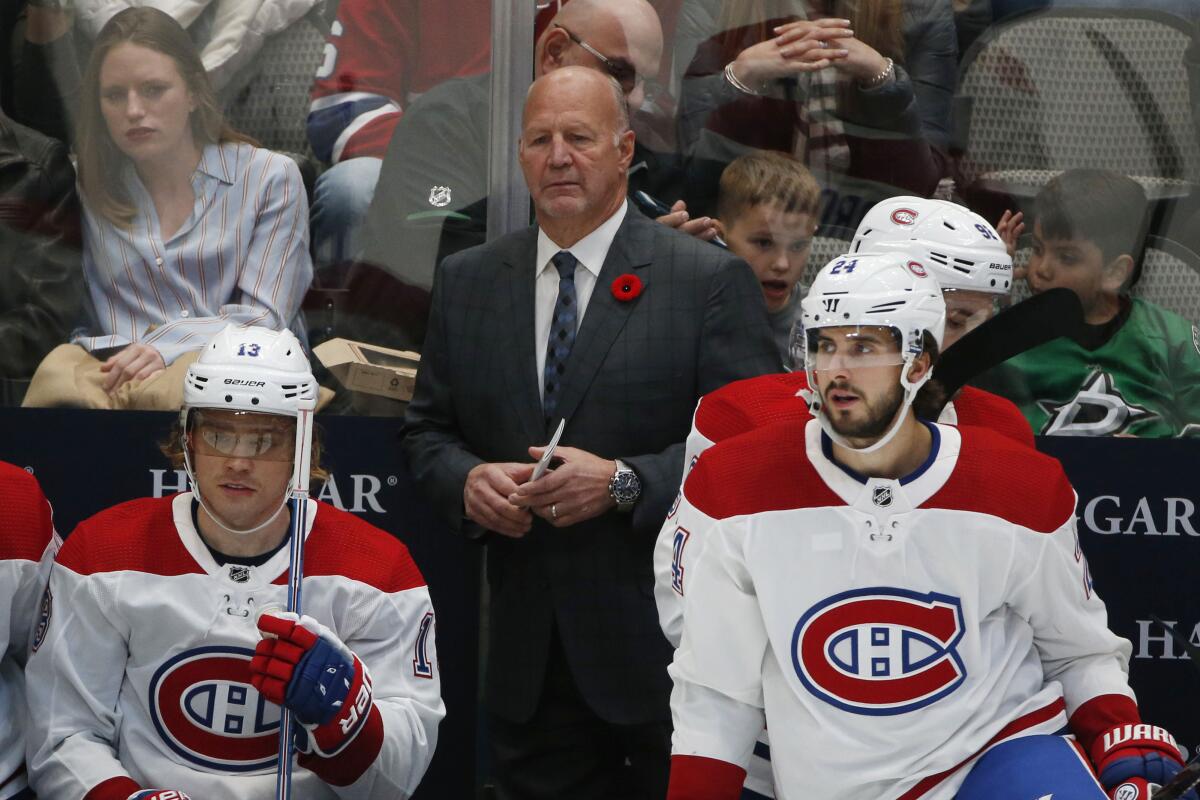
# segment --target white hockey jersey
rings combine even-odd
[[[764,721],[770,732],[775,791],[778,798],[952,799],[972,759],[994,742],[1021,734],[1058,732],[1081,704],[1103,696],[1133,697],[1127,681],[1129,643],[1108,631],[1104,605],[1094,593],[1074,528],[1075,494],[1057,462],[988,430],[934,425],[931,458],[905,480],[867,479],[832,461],[832,444],[812,421],[780,423],[719,443],[704,453],[687,479],[682,501],[705,544],[704,556],[672,576],[685,601],[682,640],[671,668],[674,729],[672,790],[698,778],[712,784],[726,765],[733,799]],[[686,551],[690,531],[681,528],[675,552]]]
[[[23,672],[32,631],[39,625],[38,601],[57,542],[52,523],[50,507],[37,482],[27,471],[0,461],[0,798],[10,798],[28,787],[25,772],[25,680]]]
[[[286,607],[287,547],[260,566],[218,565],[193,525],[191,492],[166,498],[137,500],[117,506],[81,523],[63,545],[51,573],[52,617],[30,661],[28,686],[34,739],[29,765],[33,786],[41,797],[125,800],[135,788],[176,789],[205,800],[249,800],[274,797],[280,709],[260,696],[250,682],[249,663],[260,636],[255,623],[262,609]],[[434,643],[434,615],[425,581],[401,543],[373,526],[323,503],[309,501],[302,597],[304,613],[326,625],[364,662],[373,680],[375,710],[350,745],[334,757],[298,756],[292,795],[301,798],[405,798],[415,790],[433,754],[439,720],[444,716]]]

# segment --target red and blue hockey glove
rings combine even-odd
[[[145,790],[135,793],[129,796],[128,800],[190,800],[190,796],[178,790]]]
[[[1150,796],[1148,784],[1160,786],[1166,783],[1183,768],[1182,755],[1171,734],[1161,727],[1142,723],[1126,723],[1111,728],[1093,741],[1091,756],[1101,783],[1114,800],[1147,800]],[[1184,800],[1199,800],[1194,790],[1183,795]]]
[[[265,636],[257,646],[250,666],[252,683],[262,696],[275,704],[289,708],[304,730],[297,732],[297,749],[327,758],[342,751],[362,729],[373,706],[371,680],[364,665],[333,632],[310,617],[280,612],[260,616],[258,626]]]

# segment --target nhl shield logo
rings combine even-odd
[[[438,208],[445,207],[451,203],[451,188],[448,186],[438,186],[436,185],[431,187],[428,200],[431,205]]]
[[[232,581],[238,583],[248,583],[250,576],[250,567],[243,565],[230,565],[229,576]]]
[[[876,486],[873,491],[872,500],[875,505],[881,507],[886,507],[891,505],[893,497],[892,488],[889,486]]]

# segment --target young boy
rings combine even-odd
[[[736,158],[723,172],[719,184],[718,227],[733,253],[748,262],[760,283],[767,306],[771,328],[785,364],[789,363],[789,339],[793,323],[798,313],[801,292],[796,287],[805,269],[816,224],[820,188],[808,170],[792,156],[772,151],[760,151]]]
[[[1017,403],[1036,432],[1044,435],[1169,437],[1200,434],[1200,331],[1180,316],[1128,294],[1140,277],[1147,202],[1141,186],[1128,177],[1106,170],[1081,169],[1068,171],[1048,183],[1035,200],[1033,248],[1026,279],[1033,294],[1055,287],[1069,287],[1081,298],[1087,328],[1078,341],[1061,338],[1019,355],[995,372],[993,387]]]

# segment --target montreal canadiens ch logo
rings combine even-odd
[[[891,215],[891,219],[895,224],[907,226],[912,225],[916,222],[918,215],[915,210],[904,208],[900,208],[893,211]]]
[[[157,732],[170,749],[189,763],[215,771],[240,773],[269,770],[276,764],[280,708],[261,697],[251,684],[249,667],[254,651],[248,648],[209,646],[183,652],[164,663],[155,673],[149,685],[150,713]]]
[[[937,593],[922,594],[900,589],[877,587],[839,593],[815,605],[797,622],[792,641],[792,662],[798,677],[808,691],[828,704],[852,713],[870,715],[897,715],[928,706],[956,690],[966,678],[966,669],[956,649],[965,631],[960,599]]]

